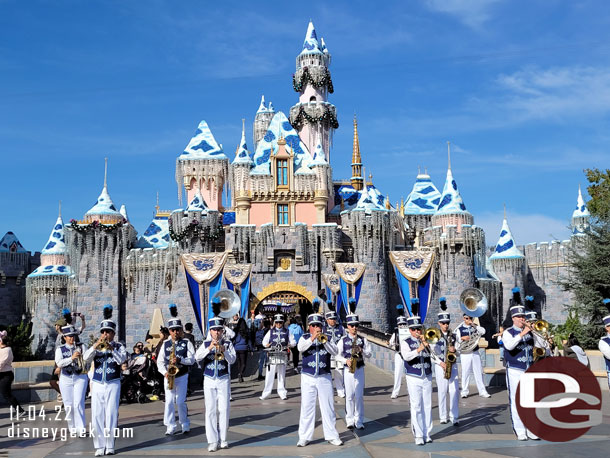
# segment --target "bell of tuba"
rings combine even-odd
[[[213,295],[212,299],[219,298],[221,303],[219,316],[226,319],[231,318],[235,315],[240,313],[241,303],[239,296],[233,291],[228,289],[221,289]]]
[[[464,313],[472,317],[479,317],[485,314],[488,308],[488,301],[485,295],[477,288],[465,288],[460,295],[460,307]]]

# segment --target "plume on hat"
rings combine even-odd
[[[169,304],[169,308],[170,314],[173,318],[176,318],[178,316],[178,312],[177,305],[173,303],[171,304]]]
[[[312,302],[313,310],[314,313],[321,313],[322,305],[320,299],[316,297]]]
[[[352,314],[355,314],[357,305],[356,299],[354,298],[349,298],[348,302],[349,306],[349,309]]]
[[[440,308],[444,313],[447,309],[447,305],[446,298],[444,297],[440,297],[439,300]]]
[[[112,318],[113,308],[111,304],[105,304],[103,308],[103,318],[106,320],[108,320]]]
[[[411,308],[412,316],[419,316],[420,301],[419,298],[412,298],[411,301]]]
[[[610,314],[610,298],[604,298],[602,301],[603,304],[607,309]]]
[[[68,325],[71,324],[72,324],[72,316],[71,312],[68,308],[64,308],[62,311],[62,315]]]
[[[335,311],[335,306],[332,300],[330,299],[329,298],[326,302],[328,309],[333,312]]]
[[[525,305],[527,309],[533,311],[534,309],[534,297],[530,295],[529,295],[525,297]]]
[[[512,293],[513,297],[512,298],[515,305],[520,304],[522,303],[521,298],[521,291],[519,287],[515,287],[512,289]]]
[[[405,312],[403,304],[398,304],[396,307],[398,315],[399,316],[405,316]]]

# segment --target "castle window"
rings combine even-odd
[[[288,186],[288,161],[285,159],[278,159],[277,162],[277,186]]]
[[[311,96],[309,101],[312,102],[316,102],[316,98],[315,96]]]
[[[281,204],[277,205],[277,224],[280,225],[289,225],[288,209],[288,205],[286,204]]]

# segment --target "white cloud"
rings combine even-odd
[[[549,242],[554,239],[561,240],[569,239],[570,235],[568,217],[564,220],[551,217],[547,215],[539,214],[521,214],[510,212],[507,216],[509,226],[517,245],[523,245],[534,242]],[[488,246],[495,245],[498,240],[502,225],[503,215],[502,211],[496,212],[487,212],[480,214],[475,214],[475,224],[483,228],[486,235],[486,243]]]
[[[479,27],[490,18],[490,10],[492,6],[502,0],[425,0],[425,4],[432,10],[455,16],[462,22],[470,27],[475,28]]]

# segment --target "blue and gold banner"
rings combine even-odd
[[[429,306],[431,297],[431,290],[433,282],[432,269],[436,253],[432,250],[415,250],[413,251],[394,251],[390,252],[390,259],[393,265],[399,288],[400,296],[407,311],[412,315],[410,296],[413,289],[420,301],[420,308],[419,315],[424,323]]]
[[[241,301],[240,316],[247,320],[248,316],[248,312],[250,289],[251,274],[252,264],[226,264],[224,268],[223,273],[227,286],[230,290],[234,290],[236,286],[239,287],[239,293]]]
[[[357,305],[358,303],[364,276],[363,275],[366,269],[366,265],[362,263],[336,263],[335,266],[339,279],[341,299],[342,304],[345,310],[346,314],[350,314],[349,307],[349,289],[348,285],[353,285],[354,298]],[[337,310],[339,310],[339,306],[337,306]]]

